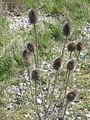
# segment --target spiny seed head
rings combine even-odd
[[[38,18],[38,14],[36,10],[35,9],[31,9],[29,12],[29,19],[31,24],[35,24],[37,22]]]
[[[29,43],[28,42],[27,47],[30,52],[34,52],[35,51],[35,47],[33,43]]]
[[[61,57],[57,57],[59,58],[55,59],[53,66],[53,67],[55,70],[59,70],[59,69],[61,66],[62,62],[62,58]]]
[[[71,91],[73,92],[69,92],[66,97],[67,97],[68,101],[72,102],[75,98],[76,96],[76,91]]]
[[[68,44],[68,51],[72,51],[70,52],[75,51],[76,45],[74,42],[72,42]]]
[[[32,71],[32,79],[36,81],[40,79],[40,70],[38,69],[36,69]]]
[[[29,58],[30,53],[29,52],[27,49],[25,49],[22,54],[23,58],[23,59],[28,60]]]
[[[67,65],[67,69],[70,71],[73,70],[76,64],[76,62],[73,58],[73,60],[70,60]]]
[[[81,42],[78,42],[77,46],[77,50],[80,51],[82,50],[83,46]]]
[[[66,36],[70,35],[70,34],[72,31],[72,25],[70,21],[67,21],[69,22],[65,23],[63,30],[63,34]]]

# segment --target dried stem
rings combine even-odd
[[[62,53],[62,55],[61,55],[63,59],[65,48],[66,42],[68,37],[66,35],[66,40],[64,42]]]
[[[69,59],[71,59],[72,54],[72,50],[70,53],[70,55]]]
[[[33,98],[33,95],[32,92],[33,94],[32,90],[32,86],[31,82],[30,77],[29,64],[27,59],[27,71],[29,79],[30,85],[29,83],[30,87],[30,90],[32,98]]]
[[[37,68],[39,63],[38,56],[38,43],[37,34],[36,25],[34,23],[34,29],[36,42],[36,56],[37,66]]]
[[[68,73],[67,77],[65,90],[64,96],[64,100],[66,95],[68,83],[70,76],[70,71],[68,71],[67,75]]]
[[[40,86],[40,90],[42,98],[42,101],[45,108],[45,102],[43,92],[41,83],[41,79],[39,84]]]
[[[80,55],[80,51],[79,50],[77,57],[77,62]]]
[[[33,52],[35,63],[37,69],[37,62],[35,52]]]
[[[50,85],[50,78],[48,81],[48,88],[47,95],[47,99],[46,106],[48,106],[49,97]],[[48,109],[48,107],[45,112],[45,115],[44,120],[46,120]]]
[[[63,88],[66,82],[69,78],[68,78],[68,74],[70,74],[68,73],[69,71],[67,70],[67,72],[66,72],[66,80],[64,80],[64,82],[63,82]],[[57,115],[57,118],[58,118],[61,109],[60,108]],[[60,94],[59,94],[59,98],[61,97],[62,91],[60,92]],[[64,105],[64,99],[65,99],[65,95],[64,95],[63,103],[62,104]],[[65,94],[67,94],[65,93]]]
[[[38,109],[37,96],[37,84],[35,80],[35,101],[37,109],[37,113],[39,120],[42,120],[40,116],[39,109]]]
[[[63,120],[64,120],[64,118],[68,105],[69,101],[67,99],[66,103],[63,116],[62,119]]]
[[[48,105],[49,96],[50,86],[50,78],[48,81],[48,86],[47,97],[47,103],[46,104]]]
[[[51,96],[50,102],[48,106],[47,110],[45,114],[45,119],[43,120],[46,120],[47,114],[50,107],[51,109],[52,99],[52,98],[54,94],[55,89],[57,84],[58,76],[58,69],[56,72],[55,81],[53,89]]]

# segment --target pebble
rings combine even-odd
[[[90,118],[90,112],[88,113],[86,113],[86,117],[89,118]]]
[[[67,111],[66,110],[66,115],[70,116],[69,115],[71,114]]]
[[[13,108],[13,104],[11,103],[10,103],[7,108],[9,110]]]
[[[43,102],[38,98],[37,99],[37,103],[40,104]]]

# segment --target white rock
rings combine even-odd
[[[85,117],[90,118],[90,112],[85,115],[87,116]]]
[[[43,102],[38,98],[37,99],[37,103],[40,104]]]
[[[66,110],[66,115],[70,116],[69,115],[71,114],[67,111]]]

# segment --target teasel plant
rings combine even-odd
[[[63,28],[63,35],[66,36],[66,40],[65,38],[64,43],[62,52],[62,56],[63,58],[64,54],[66,43],[68,39],[68,36],[71,34],[72,30],[72,24],[70,20],[68,20],[65,24]]]
[[[81,52],[83,48],[83,44],[80,42],[78,42],[76,46],[76,48],[78,52],[77,60],[78,60],[80,53]]]
[[[32,90],[32,86],[30,76],[29,64],[30,52],[26,49],[25,49],[22,54],[22,56],[25,61],[27,68],[27,72],[30,84],[30,92],[33,99]]]
[[[67,45],[69,46],[67,47],[69,52],[70,52],[69,60],[70,58],[71,60],[72,54],[73,51],[74,53],[76,46],[75,42],[71,42]]]
[[[65,90],[64,93],[64,95],[62,103],[62,110],[63,110],[65,99],[67,91],[68,83],[70,78],[71,72],[75,67],[76,65],[76,61],[77,60],[73,59],[71,60],[67,63],[67,65],[66,78],[63,83],[63,86]],[[60,108],[58,111],[57,117],[58,117],[60,113]],[[61,94],[60,92],[59,99]],[[61,92],[62,92],[62,91],[61,90]]]
[[[62,120],[64,120],[65,114],[68,107],[68,104],[73,101],[76,97],[77,93],[77,91],[72,91],[68,93],[67,92],[66,99],[66,104],[64,108],[64,112],[63,115]]]
[[[76,60],[74,59],[70,60],[67,64],[67,76],[65,82],[65,87],[64,100],[67,92],[67,90],[68,84],[71,73],[71,71],[75,68],[76,64]]]
[[[32,25],[33,25],[34,29],[35,36],[36,42],[36,60],[37,64],[36,62],[37,67],[36,65],[37,68],[39,63],[38,52],[38,42],[37,33],[36,24],[38,20],[38,13],[35,9],[31,9],[29,12],[29,20]]]
[[[59,58],[56,58],[53,64],[53,68],[54,68],[56,72],[54,86],[51,94],[51,98],[49,99],[49,95],[50,87],[50,80],[48,83],[48,87],[47,98],[47,102],[48,108],[47,106],[47,111],[46,111],[44,120],[46,120],[47,114],[49,109],[51,108],[52,100],[56,87],[59,75],[59,69],[61,68],[62,62],[62,57],[57,57]],[[49,100],[49,104],[48,104],[48,100]]]
[[[40,70],[38,69],[36,69],[32,71],[32,75],[30,76],[32,76],[32,80],[34,80],[35,84],[35,100],[36,110],[39,120],[42,120],[42,118],[41,118],[39,109],[37,101],[37,83],[40,82]]]
[[[27,48],[31,54],[32,53],[33,53],[35,64],[35,65],[37,69],[37,64],[35,52],[35,47],[33,43],[29,43],[27,44]]]
[[[25,61],[27,65],[27,71],[29,79],[30,81],[30,73],[29,68],[29,64],[30,52],[26,49],[25,49],[22,54],[23,58]]]

